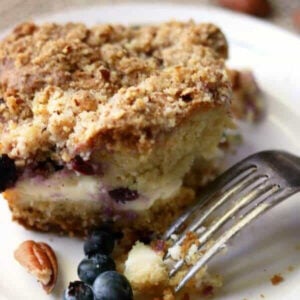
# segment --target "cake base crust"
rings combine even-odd
[[[95,207],[91,206],[87,209],[84,202],[76,203],[69,207],[65,205],[60,205],[49,198],[49,202],[35,203],[35,205],[23,204],[18,197],[17,193],[12,189],[6,191],[3,195],[8,202],[12,215],[13,220],[30,229],[47,232],[56,232],[62,234],[68,233],[69,235],[84,236],[91,230],[100,226],[109,221],[113,221],[112,226],[117,230],[123,229],[129,227],[136,232],[163,233],[168,226],[180,215],[185,208],[193,203],[195,199],[195,194],[193,189],[183,187],[173,199],[163,200],[158,200],[150,209],[140,212],[132,214],[125,212],[121,215],[110,220],[103,216],[103,212]]]

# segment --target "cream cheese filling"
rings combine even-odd
[[[109,194],[109,191],[119,187],[112,187],[106,182],[104,183],[103,177],[94,175],[90,176],[80,174],[73,172],[59,171],[48,177],[37,176],[33,177],[24,176],[19,179],[15,187],[16,191],[22,196],[23,201],[30,201],[33,205],[35,201],[56,201],[58,202],[71,201],[75,202],[88,201],[98,202],[104,208],[108,207],[117,211],[140,211],[148,209],[153,205],[156,200],[168,199],[176,194],[181,186],[182,182],[181,180],[174,180],[170,182],[164,182],[160,181],[151,183],[151,189],[148,188],[147,191],[137,191],[139,195],[137,199],[123,202],[114,200]]]

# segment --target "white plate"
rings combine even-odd
[[[102,22],[141,23],[165,21],[171,19],[187,20],[192,18],[198,22],[207,21],[213,22],[221,26],[228,38],[230,46],[230,64],[234,66],[250,67],[255,73],[268,101],[268,116],[262,124],[254,126],[243,125],[244,144],[240,152],[233,158],[235,160],[262,149],[283,149],[300,154],[300,126],[299,122],[300,112],[300,55],[300,40],[291,34],[261,21],[229,12],[200,6],[154,5],[132,5],[90,7],[74,11],[65,11],[55,15],[44,16],[38,20],[59,21],[80,21],[90,24]],[[223,275],[225,279],[224,286],[219,292],[215,299],[229,300],[256,299],[289,300],[300,299],[300,217],[300,197],[295,196],[252,225],[230,246],[227,254],[218,258],[209,266],[215,271]],[[70,280],[76,279],[76,268],[83,255],[81,241],[53,235],[36,233],[24,229],[11,221],[10,213],[5,202],[0,200],[0,299],[18,300],[23,299],[59,299],[64,288]],[[46,296],[38,284],[13,260],[13,251],[19,243],[27,239],[41,240],[50,243],[58,255],[60,274],[54,296]],[[274,273],[281,273],[285,280],[279,286],[272,286],[270,279]],[[290,266],[294,267],[292,271],[288,271]]]

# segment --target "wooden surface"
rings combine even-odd
[[[127,0],[52,0],[0,0],[0,30],[6,28],[23,21],[30,20],[33,16],[47,13],[73,7],[79,7],[84,5],[107,4],[127,3]],[[295,30],[292,24],[292,17],[291,17],[293,9],[300,8],[300,0],[271,0],[274,11],[273,16],[268,21],[273,22],[294,32]],[[179,3],[202,4],[215,5],[218,0],[175,0],[163,1],[151,0],[151,3],[163,3],[161,2]],[[130,0],[130,2],[142,2],[139,0]]]

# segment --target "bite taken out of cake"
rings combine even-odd
[[[213,177],[222,151],[219,145],[227,129],[233,127],[231,108],[232,89],[225,63],[228,51],[225,37],[217,27],[211,24],[182,23],[174,21],[157,25],[138,26],[100,25],[88,29],[84,24],[46,24],[41,26],[30,23],[20,24],[0,43],[0,151],[1,155],[0,166],[8,174],[0,185],[15,220],[29,228],[83,235],[89,230],[111,220],[116,228],[161,232],[194,200],[196,186],[189,183],[189,178],[198,178],[198,185],[204,184]]]

